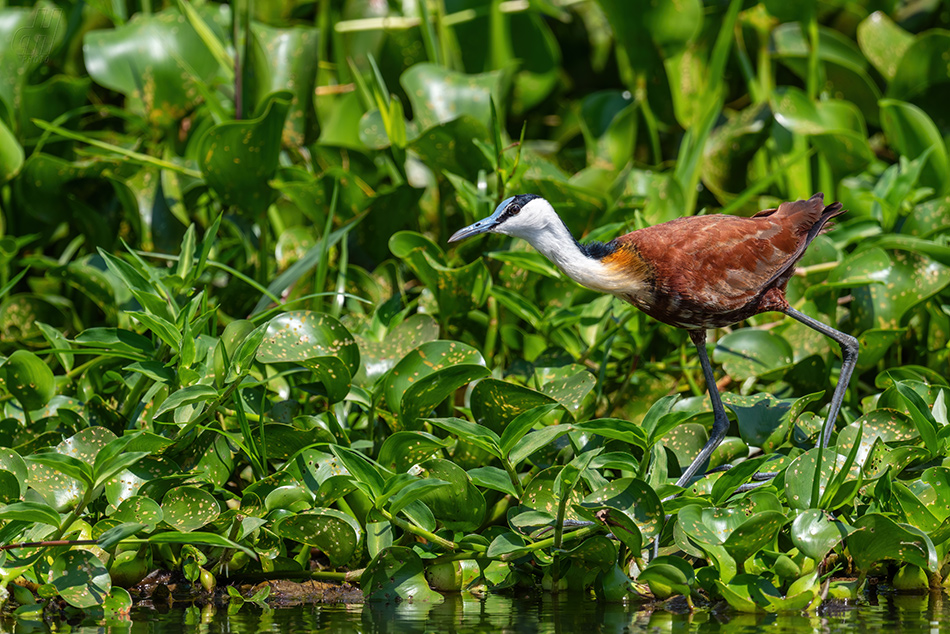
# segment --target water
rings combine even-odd
[[[436,606],[410,604],[388,605],[315,605],[293,608],[263,609],[247,603],[230,616],[227,608],[197,608],[135,609],[127,620],[94,620],[70,624],[74,634],[234,634],[330,632],[379,634],[468,633],[516,634],[580,632],[586,634],[638,632],[653,633],[752,633],[817,632],[867,634],[905,632],[931,632],[950,631],[950,599],[940,594],[925,596],[880,596],[874,601],[863,600],[856,604],[830,603],[811,614],[763,615],[715,614],[702,609],[692,613],[673,613],[659,609],[646,611],[635,605],[602,604],[582,597],[541,598],[521,601],[492,595],[482,599],[457,595]],[[0,632],[48,631],[42,624],[0,620]],[[63,623],[57,631],[71,631]]]

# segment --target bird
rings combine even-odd
[[[715,214],[683,217],[628,233],[607,242],[578,242],[548,200],[533,194],[521,194],[504,199],[491,215],[457,231],[448,240],[452,243],[484,233],[495,233],[524,239],[573,280],[587,288],[616,296],[660,322],[686,330],[696,348],[715,417],[707,442],[675,483],[687,487],[725,437],[729,425],[706,349],[706,330],[732,325],[759,313],[777,310],[834,340],[841,347],[842,361],[839,377],[818,442],[821,447],[827,447],[860,351],[857,339],[793,308],[785,297],[786,287],[798,262],[816,236],[828,229],[830,220],[846,212],[839,201],[826,206],[822,192],[803,200],[781,203],[777,208],[764,210],[749,217]]]

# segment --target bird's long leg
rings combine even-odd
[[[792,307],[787,307],[783,312],[789,316],[817,331],[835,340],[840,346],[842,353],[842,363],[837,385],[830,404],[828,417],[822,430],[819,442],[823,448],[828,446],[831,433],[842,404],[851,376],[859,355],[859,343],[855,337],[837,330],[800,312]]]
[[[699,470],[723,440],[728,428],[728,418],[723,406],[706,349],[706,334],[704,330],[690,330],[689,335],[697,350],[714,413],[714,423],[707,442],[693,461],[683,473],[676,483],[677,486],[685,486]]]

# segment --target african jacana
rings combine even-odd
[[[837,341],[842,350],[842,367],[819,442],[826,448],[859,353],[858,340],[790,307],[784,293],[797,261],[830,219],[845,212],[840,203],[824,206],[822,192],[806,200],[782,203],[778,208],[761,211],[749,218],[725,215],[710,215],[686,217],[628,233],[608,242],[579,243],[546,199],[527,193],[503,200],[492,215],[456,232],[448,241],[453,242],[488,231],[525,239],[573,280],[589,288],[618,296],[661,322],[687,330],[696,347],[714,411],[714,423],[706,444],[677,481],[677,486],[686,486],[724,438],[728,424],[705,346],[707,329],[727,326],[762,312],[779,311]]]

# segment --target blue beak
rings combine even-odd
[[[510,197],[500,203],[493,213],[489,216],[457,231],[449,238],[448,242],[456,242],[469,237],[490,231],[499,224],[499,220],[502,214],[514,197]]]

